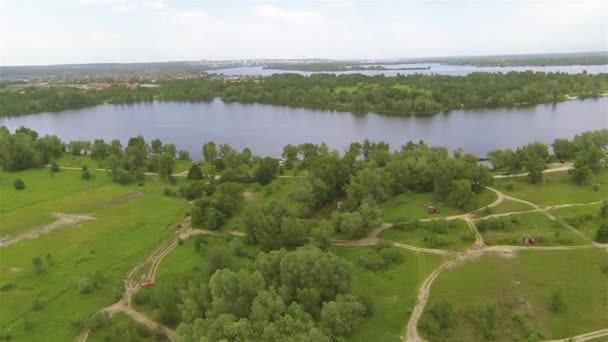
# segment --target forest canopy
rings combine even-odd
[[[226,78],[208,76],[197,79],[162,81],[154,87],[145,87],[137,84],[109,83],[101,87],[74,87],[57,85],[45,87],[35,86],[0,89],[0,116],[10,116],[41,112],[80,108],[104,103],[117,104],[151,101],[208,101],[219,98],[225,102],[255,103],[303,107],[327,110],[388,113],[397,115],[430,114],[457,109],[468,108],[501,107],[560,102],[574,96],[581,98],[596,97],[608,92],[608,74],[589,75],[585,74],[548,73],[527,71],[503,73],[474,73],[464,76],[424,75],[419,74],[390,77],[379,76],[320,74],[306,76],[295,74],[277,74],[267,77],[249,77],[235,80]]]

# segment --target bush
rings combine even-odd
[[[120,172],[116,178],[116,182],[122,185],[127,185],[133,183],[135,180],[135,178],[131,173],[122,171],[123,172]]]
[[[365,268],[376,271],[383,269],[386,265],[385,261],[382,256],[378,253],[374,252],[371,252],[366,254],[359,257],[359,264]]]
[[[489,304],[483,304],[479,306],[475,309],[475,322],[478,330],[483,337],[487,341],[495,340],[496,336],[496,321],[497,317],[496,310],[496,305],[487,303]]]
[[[86,180],[90,180],[92,177],[91,173],[87,170],[84,170],[81,175],[82,179]]]
[[[508,191],[512,191],[514,189],[515,185],[516,184],[512,181],[510,181],[508,182],[506,187]]]
[[[549,299],[549,309],[554,312],[557,313],[563,312],[565,309],[565,303],[563,294],[560,288],[552,292]]]
[[[37,297],[32,303],[31,309],[33,310],[31,311],[39,311],[43,309],[44,307],[44,303],[42,303]]]
[[[52,161],[50,165],[50,167],[51,173],[55,173],[60,171],[60,168],[56,161]]]
[[[24,182],[21,178],[17,178],[14,182],[13,185],[16,190],[22,190],[26,188],[26,186]]]
[[[595,240],[600,243],[608,243],[608,223],[603,223],[597,230]]]
[[[92,292],[94,288],[94,285],[92,281],[88,278],[82,278],[78,283],[78,289],[80,294],[88,294]]]
[[[178,193],[174,190],[170,188],[164,188],[164,190],[163,192],[165,196],[175,197],[177,194]]]

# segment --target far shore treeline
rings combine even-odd
[[[106,103],[123,104],[153,101],[211,101],[217,97],[225,102],[256,103],[364,113],[373,112],[399,115],[430,114],[457,109],[503,107],[561,102],[568,99],[597,97],[608,93],[608,74],[586,74],[547,73],[528,71],[503,73],[474,73],[464,76],[427,75],[367,76],[360,74],[341,75],[327,74],[317,74],[306,76],[295,74],[277,74],[267,77],[247,77],[239,78],[215,76],[203,76],[193,79],[162,81],[152,84],[148,81],[135,79],[125,82],[102,80],[81,81],[73,85],[60,84],[29,86],[21,84],[0,84],[0,116],[10,116],[87,107]]]

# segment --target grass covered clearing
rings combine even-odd
[[[466,210],[436,203],[434,193],[430,192],[426,193],[418,193],[410,192],[398,195],[384,202],[380,206],[385,221],[393,223],[400,222],[407,222],[415,220],[464,214]],[[496,199],[496,195],[492,192],[487,190],[480,193],[477,197],[477,208],[484,207],[491,203]],[[428,202],[440,210],[440,214],[428,214],[427,207]]]
[[[602,272],[600,267],[608,265],[608,259],[604,250],[575,250],[573,251],[520,251],[516,257],[506,258],[493,254],[485,255],[479,259],[457,267],[441,274],[433,285],[427,309],[440,299],[447,300],[455,309],[456,326],[448,331],[446,341],[479,341],[484,340],[478,332],[478,326],[475,322],[475,309],[478,305],[489,303],[496,305],[497,316],[495,322],[496,341],[530,340],[525,328],[513,320],[514,311],[521,311],[528,321],[530,333],[538,332],[541,340],[546,339],[563,338],[605,328],[608,320],[608,273]],[[554,312],[549,307],[550,298],[555,291],[561,291],[564,307],[561,312]]]
[[[225,224],[224,229],[231,230],[243,230],[246,225],[248,214],[274,201],[281,201],[289,199],[291,195],[304,189],[305,178],[299,177],[283,177],[276,178],[269,184],[265,186],[255,183],[248,185],[244,191],[244,199],[242,205],[232,217]]]
[[[82,209],[82,205],[88,206],[86,211],[97,216],[97,220],[84,222],[75,227],[69,226],[33,240],[23,241],[0,249],[0,287],[8,290],[0,292],[0,330],[11,328],[12,339],[35,341],[70,340],[80,332],[81,326],[92,313],[120,298],[122,289],[121,279],[128,270],[147,256],[173,229],[174,224],[182,218],[186,205],[185,201],[161,195],[158,187],[148,182],[149,190],[139,197],[113,204],[108,204],[114,196],[122,197],[126,194],[142,191],[141,187],[106,184],[101,192],[82,191],[62,196],[57,200],[64,213]],[[25,209],[39,210],[42,214],[55,205],[52,199],[36,204],[30,202],[28,207],[17,209],[18,215],[12,216],[14,220],[26,214]],[[81,294],[78,286],[84,279],[97,284],[91,293]],[[42,272],[35,272],[32,260],[39,256],[43,261]],[[13,215],[11,211],[2,216]]]
[[[361,266],[358,261],[360,257],[373,250],[373,248],[335,248],[331,249],[334,253],[350,262],[353,266],[353,282],[352,286],[353,294],[367,298],[373,303],[373,316],[364,318],[347,339],[351,341],[399,341],[404,327],[408,319],[416,299],[416,295],[419,285],[442,261],[441,257],[416,253],[404,250],[398,249],[403,258],[403,263],[392,265],[386,270],[378,272],[371,271]]]
[[[608,171],[604,170],[601,174],[593,176],[589,185],[579,186],[572,181],[569,172],[556,172],[544,174],[544,182],[541,184],[529,184],[526,177],[519,177],[500,179],[495,180],[494,185],[497,189],[511,196],[522,199],[527,200],[540,205],[549,205],[573,203],[583,203],[596,201],[606,199],[606,194],[608,191]],[[512,190],[507,189],[510,182],[513,186]],[[599,185],[598,191],[594,191],[594,185]]]
[[[156,335],[144,326],[137,323],[130,317],[123,313],[118,313],[106,320],[102,320],[103,323],[97,328],[91,331],[87,340],[88,341],[96,342],[117,341],[168,341],[164,335]]]
[[[484,217],[489,215],[505,213],[514,212],[519,212],[524,211],[533,210],[534,208],[527,204],[521,202],[504,199],[498,206],[491,208],[486,208],[475,212],[473,216],[478,218],[480,217]]]
[[[84,190],[92,189],[107,184],[111,183],[111,179],[103,172],[93,172],[94,178],[89,180],[82,179],[81,174],[82,173],[66,170],[51,174],[49,168],[41,168],[11,173],[5,172],[0,172],[0,214],[8,212],[14,209],[30,205],[37,204],[44,201],[54,201],[62,197]],[[13,183],[17,178],[21,178],[27,187],[22,190],[18,190],[14,189]]]
[[[133,302],[136,309],[144,313],[157,322],[162,322],[159,312],[158,298],[162,298],[177,295],[176,303],[179,303],[180,292],[190,280],[208,282],[209,278],[217,268],[230,268],[234,270],[250,267],[259,251],[255,246],[247,245],[243,239],[218,236],[200,236],[188,239],[178,246],[164,258],[159,267],[154,287],[140,289],[136,295]],[[234,238],[240,240],[237,248],[232,242]],[[175,328],[176,324],[167,324]],[[199,251],[194,247],[199,244]]]
[[[381,233],[380,237],[386,240],[419,247],[458,250],[462,250],[472,245],[475,240],[475,236],[464,220],[437,220],[429,222],[414,222],[406,224],[400,224]]]
[[[593,204],[595,205],[577,206],[557,209],[551,212],[554,215],[562,219],[567,223],[579,230],[591,239],[595,239],[597,230],[603,221],[607,223],[608,219],[602,218],[599,215],[601,204]]]
[[[541,213],[526,213],[524,214],[514,214],[503,217],[483,219],[475,221],[476,226],[488,245],[523,245],[522,240],[525,236],[532,237],[536,240],[536,244],[541,246],[560,245],[582,245],[589,244],[589,242],[581,238],[557,221],[552,221],[548,217]]]

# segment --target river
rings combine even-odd
[[[375,64],[375,66],[381,66],[387,69],[408,68],[423,68],[430,67],[430,69],[422,70],[358,70],[334,72],[325,72],[336,74],[349,74],[358,73],[372,76],[382,74],[389,76],[415,74],[435,74],[457,76],[461,76],[476,72],[507,73],[513,71],[522,72],[526,71],[551,72],[561,72],[570,74],[581,73],[585,71],[591,74],[608,73],[608,65],[578,65],[556,66],[526,66],[504,67],[480,67],[464,65],[453,65],[437,63],[425,63],[421,64]],[[244,67],[214,70],[208,72],[218,74],[223,74],[227,76],[268,76],[279,73],[296,73],[304,75],[309,75],[319,72],[309,72],[288,70],[266,69],[260,66],[253,66],[251,67]],[[367,68],[373,65],[366,65]]]
[[[218,143],[227,143],[238,149],[249,147],[255,154],[279,156],[284,145],[308,142],[318,143],[325,142],[330,148],[342,151],[353,141],[361,141],[366,138],[375,141],[387,141],[394,150],[409,140],[423,140],[432,145],[445,146],[452,150],[460,147],[466,152],[483,156],[490,150],[514,147],[536,141],[550,143],[557,137],[570,138],[583,131],[608,128],[608,96],[597,99],[577,100],[554,104],[505,109],[458,110],[431,116],[408,117],[373,114],[357,114],[255,104],[226,104],[217,99],[209,103],[157,102],[126,105],[103,105],[75,110],[0,118],[0,123],[12,131],[22,125],[36,130],[41,134],[55,134],[64,140],[120,139],[125,143],[129,137],[141,134],[149,141],[154,138],[159,138],[166,143],[175,143],[179,149],[186,149],[194,158],[200,158],[202,142],[213,140]]]

